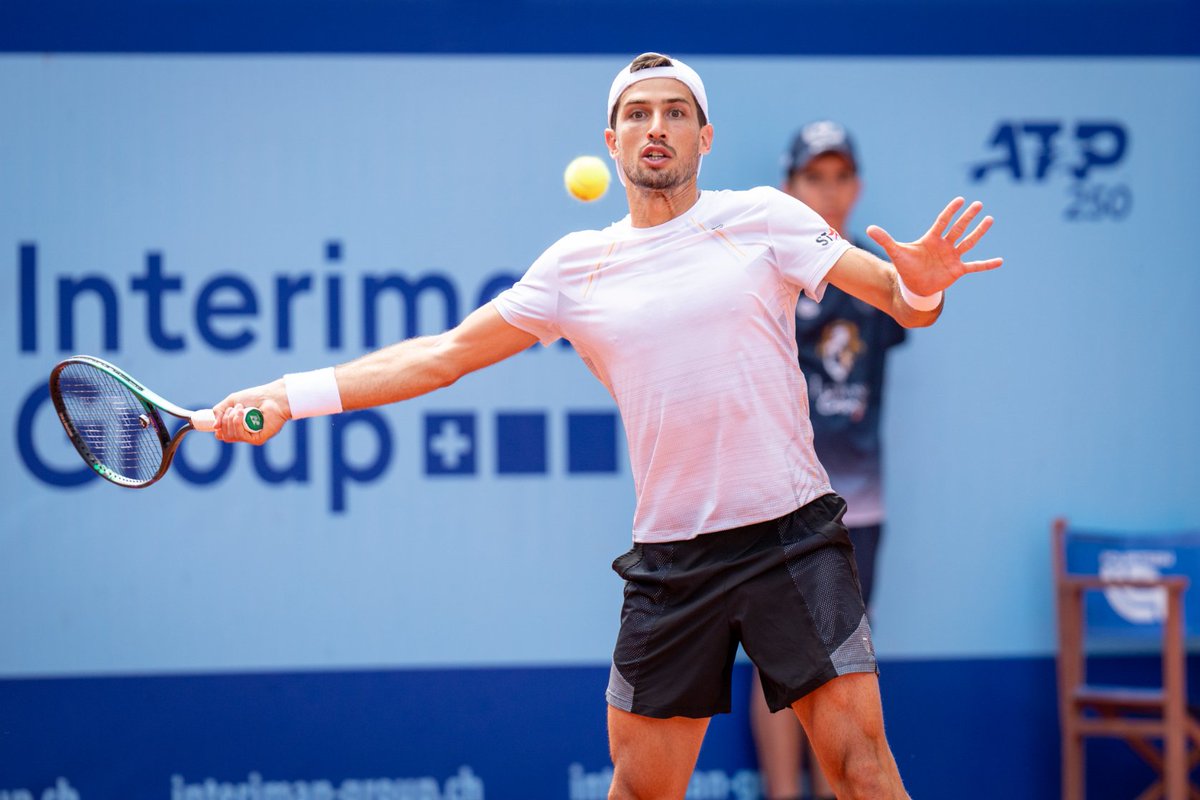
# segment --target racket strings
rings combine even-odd
[[[109,470],[134,481],[149,481],[156,475],[163,459],[163,443],[156,428],[157,417],[148,410],[139,397],[111,375],[86,364],[71,363],[59,375],[59,389],[65,412],[77,434],[97,461]]]

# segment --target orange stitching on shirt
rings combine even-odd
[[[618,245],[618,242],[614,241],[609,246],[603,258],[596,262],[589,275],[587,283],[583,292],[585,298],[589,295],[593,287],[593,283],[601,268],[610,260]]]

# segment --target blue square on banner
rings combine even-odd
[[[476,430],[474,414],[431,414],[425,414],[425,474],[430,475],[470,475],[476,473]]]
[[[497,473],[502,474],[545,474],[547,470],[546,413],[517,414],[513,413],[503,413],[496,416],[497,434]]]
[[[567,417],[568,473],[617,473],[617,418],[615,412],[570,412]]]

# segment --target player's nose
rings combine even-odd
[[[648,137],[654,139],[665,139],[667,134],[666,117],[664,113],[660,111],[655,111],[651,118],[651,124],[648,130]]]

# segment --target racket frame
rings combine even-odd
[[[145,488],[156,482],[165,474],[182,439],[189,432],[196,429],[192,418],[196,413],[172,403],[146,387],[122,369],[102,359],[86,355],[74,355],[58,363],[52,370],[49,383],[50,394],[60,421],[73,445],[89,466],[101,477],[117,485],[128,488]],[[113,378],[130,390],[141,402],[163,448],[162,460],[157,471],[149,480],[139,481],[114,472],[95,457],[67,413],[59,385],[61,372],[70,364],[83,364],[97,369]],[[185,420],[185,424],[169,438],[160,410]]]

